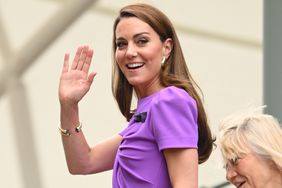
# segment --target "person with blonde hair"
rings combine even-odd
[[[219,139],[219,146],[225,163],[226,171],[226,179],[239,188],[282,188],[282,131],[278,121],[275,117],[267,114],[251,113],[245,113],[245,114],[229,116],[220,123],[219,134],[218,141]]]

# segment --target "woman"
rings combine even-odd
[[[229,117],[221,123],[220,128],[219,145],[221,149],[222,155],[226,165],[226,179],[237,187],[244,188],[277,188],[282,187],[282,131],[277,120],[270,115],[264,114],[253,114],[247,113],[247,114]]]
[[[202,102],[196,90],[197,86],[194,82],[187,68],[177,36],[169,19],[159,10],[149,5],[143,4],[134,4],[123,7],[114,23],[113,32],[113,50],[114,58],[112,84],[112,90],[121,112],[128,122],[128,126],[118,134],[92,147],[88,146],[81,130],[81,125],[78,113],[78,103],[89,90],[96,73],[89,71],[93,50],[86,46],[78,48],[70,69],[69,68],[69,55],[65,54],[65,61],[60,81],[59,92],[59,98],[61,106],[61,125],[60,129],[69,170],[72,174],[91,174],[113,169],[113,188],[119,188],[132,187],[136,188],[159,187],[163,188],[176,187],[198,187],[198,164],[207,160],[212,151],[213,141]],[[137,108],[132,110],[131,105],[134,95],[138,101]]]

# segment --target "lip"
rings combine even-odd
[[[238,182],[234,183],[237,188],[239,188],[243,186],[246,182],[247,181],[242,181],[244,182]]]
[[[131,62],[127,64],[126,65],[127,69],[131,71],[133,71],[143,67],[145,64],[146,63],[140,62]]]

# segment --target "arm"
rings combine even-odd
[[[196,149],[182,148],[184,149],[165,149],[164,151],[164,155],[167,163],[170,179],[173,187],[176,188],[197,188],[198,186],[198,154]]]
[[[75,128],[80,124],[78,104],[79,102],[89,90],[94,78],[96,74],[95,72],[88,73],[94,51],[86,46],[82,47],[79,47],[70,68],[69,67],[69,54],[65,54],[64,64],[60,79],[59,90],[59,98],[61,110],[61,128],[69,130],[72,136],[62,136],[62,140],[64,148],[67,163],[70,173],[75,174],[86,174],[99,172],[111,169],[113,165],[117,149],[123,137],[117,135],[98,144],[92,148],[90,148],[82,132],[75,132]]]
[[[119,135],[116,135],[101,142],[95,145],[94,147],[90,148],[87,143],[82,132],[78,133],[80,134],[73,135],[69,137],[63,137],[63,144],[66,158],[69,171],[72,174],[89,174],[101,172],[112,169],[113,167],[116,154],[119,145],[123,138]]]

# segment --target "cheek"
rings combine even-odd
[[[162,51],[162,48],[158,47],[155,47],[155,48],[151,50],[148,52],[150,57],[153,57],[151,58],[155,60],[153,61],[160,63],[164,54]]]
[[[161,63],[162,57],[162,53],[161,55],[160,50],[149,50],[147,51],[142,54],[143,56],[143,58],[145,58],[150,61],[154,63],[158,63],[157,64]]]
[[[242,176],[246,177],[249,181],[253,179],[255,177],[256,177],[259,172],[258,170],[254,171],[253,168],[254,170],[254,166],[252,164],[246,163],[244,164],[240,164],[240,166],[238,168],[238,173]]]
[[[119,52],[117,51],[115,51],[115,56],[116,62],[119,58]]]
[[[123,54],[121,52],[117,51],[115,53],[115,60],[118,65],[120,65],[122,63],[123,59]]]

